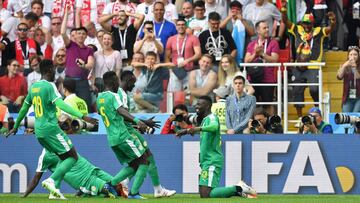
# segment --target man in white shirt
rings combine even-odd
[[[206,12],[205,14],[208,18],[208,14],[215,11],[216,12],[220,14],[222,20],[226,18],[227,16],[227,11],[226,7],[223,6],[219,3],[221,2],[216,2],[216,0],[205,0],[205,6]]]
[[[168,1],[170,0],[162,0],[163,4],[164,2],[165,7],[165,11],[164,18],[169,21],[176,23],[176,22],[178,18],[178,14],[176,8],[176,6],[170,2]]]
[[[6,19],[6,21],[2,24],[1,29],[2,34],[8,38],[11,42],[15,40],[17,36],[16,33],[17,26],[22,22],[28,25],[28,28],[34,27],[38,20],[38,16],[35,13],[31,12],[30,12],[23,18],[9,17],[11,18]]]
[[[51,20],[51,26],[52,40],[53,56],[55,56],[55,55],[60,48],[64,48],[65,46],[65,44],[61,35],[60,28],[61,30],[61,23],[62,21],[60,17],[53,17]]]
[[[194,4],[195,17],[191,22],[190,21],[188,26],[191,30],[191,33],[198,37],[202,31],[207,30],[208,28],[208,21],[206,16],[205,15],[205,3],[202,1],[196,1]]]
[[[8,0],[7,9],[15,15],[13,16],[17,16],[22,17],[31,11],[31,0]]]
[[[143,21],[152,21],[154,19],[153,10],[154,0],[145,0],[144,2],[138,5],[136,9],[136,13],[140,13],[145,15],[145,20]]]
[[[5,22],[4,21],[8,18],[12,16],[10,15],[12,15],[10,11],[9,11],[4,7],[3,6],[4,0],[0,0],[0,20],[1,24]]]
[[[84,45],[89,45],[91,44],[96,46],[98,50],[101,50],[101,45],[97,38],[97,32],[95,26],[95,24],[93,22],[89,22],[85,24],[85,28],[86,28],[88,32],[86,33],[88,34],[86,39],[84,43],[86,44]]]
[[[184,18],[186,22],[186,26],[188,27],[190,22],[195,18],[194,16],[194,12],[193,5],[189,2],[184,2],[183,6],[182,4],[182,9],[181,13]]]
[[[37,26],[40,27],[46,28],[48,31],[51,27],[50,23],[51,25],[50,19],[49,17],[44,15],[43,12],[44,5],[42,1],[43,0],[33,0],[31,4],[31,11],[36,14],[39,18],[38,23],[37,21]]]

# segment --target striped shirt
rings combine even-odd
[[[238,99],[235,93],[234,94],[226,98],[226,125],[227,129],[232,129],[236,131],[234,132],[238,134],[241,133],[247,127],[249,119],[251,118],[256,106],[256,99],[254,96],[243,93]]]

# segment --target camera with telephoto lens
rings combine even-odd
[[[20,126],[24,126],[26,128],[30,128],[34,129],[35,119],[35,117],[31,116],[30,117],[26,117],[21,121]],[[9,130],[13,129],[15,124],[15,121],[13,117],[9,117],[8,120],[8,126]]]
[[[282,121],[280,116],[276,115],[272,116],[268,119],[268,122],[270,126],[270,132],[278,134],[281,133],[283,133],[283,128],[281,122]]]
[[[181,122],[185,120],[185,117],[181,114],[175,116],[175,120],[173,121]]]
[[[261,125],[260,121],[256,120],[253,120],[251,123],[252,128],[256,128],[260,126]]]
[[[303,116],[301,119],[302,123],[305,125],[310,125],[314,124],[316,127],[316,121],[315,117],[311,115],[306,115],[308,116]]]
[[[351,124],[355,126],[356,128],[360,129],[360,117],[345,115],[347,114],[337,113],[335,116],[335,123],[338,124]]]
[[[91,132],[97,132],[98,130],[98,124],[94,125],[92,124],[79,119],[76,119],[72,120],[71,124],[71,128],[72,128],[74,132],[79,132],[77,131],[85,130]]]

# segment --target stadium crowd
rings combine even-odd
[[[60,93],[76,106],[79,100],[83,109],[87,109],[89,113],[97,111],[95,103],[97,95],[104,90],[103,74],[108,71],[115,71],[119,77],[123,71],[128,70],[133,72],[137,80],[131,94],[129,108],[131,112],[157,113],[161,111],[161,105],[166,96],[165,92],[181,92],[184,98],[181,107],[174,107],[174,114],[169,120],[175,121],[177,111],[194,112],[193,106],[200,97],[206,95],[210,96],[216,104],[226,105],[224,133],[231,134],[249,132],[256,112],[263,112],[268,119],[275,114],[276,107],[272,105],[256,105],[256,102],[273,102],[276,95],[275,86],[254,86],[250,84],[276,82],[275,68],[240,67],[239,63],[270,63],[279,62],[280,49],[291,49],[292,55],[288,61],[305,62],[323,62],[323,51],[329,49],[338,50],[339,39],[344,41],[341,49],[349,50],[348,60],[340,67],[337,78],[344,81],[343,112],[358,112],[360,107],[360,74],[359,39],[356,33],[359,22],[358,0],[335,1],[319,0],[274,1],[268,0],[196,0],[192,1],[178,0],[27,0],[20,1],[10,0],[0,0],[0,19],[1,27],[0,50],[0,96],[3,112],[18,113],[29,88],[33,83],[41,79],[39,64],[42,59],[53,59],[56,69],[55,83]],[[291,74],[291,81],[298,83],[318,83],[318,72],[308,67],[296,67]],[[294,87],[292,100],[296,102],[304,102],[304,87]],[[348,30],[347,39],[337,35],[341,26],[337,19],[342,19]],[[314,101],[319,101],[318,88],[310,85],[310,92]],[[298,117],[303,117],[302,105],[295,105]],[[165,133],[173,132],[174,128],[169,122],[163,131]],[[64,80],[71,84],[71,94],[69,88],[64,88]],[[5,124],[8,116],[0,116]],[[260,126],[268,125],[260,122]]]

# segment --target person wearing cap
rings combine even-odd
[[[315,20],[313,15],[308,13],[304,15],[300,24],[295,24],[288,20],[287,16],[287,12],[286,1],[282,1],[282,6],[281,10],[282,14],[282,19],[285,24],[287,28],[289,33],[294,36],[295,41],[296,57],[296,62],[321,62],[323,57],[323,44],[324,38],[328,37],[331,32],[335,29],[336,25],[336,15],[332,12],[328,12],[327,16],[329,17],[330,25],[326,27],[314,27],[314,22]],[[307,66],[309,67],[297,67],[292,69],[292,73],[293,75],[291,79],[292,83],[318,83],[318,72],[317,67]],[[294,102],[304,102],[304,94],[305,86],[294,86],[293,91],[293,97]],[[319,101],[319,95],[317,86],[309,86],[310,92],[312,97],[315,102]],[[297,104],[295,105],[298,117],[302,117],[302,108],[305,106],[301,104]]]
[[[303,129],[303,134],[333,134],[333,130],[331,124],[328,123],[323,120],[321,110],[317,107],[313,107],[309,110],[309,114],[308,115],[314,118],[315,122],[311,122],[311,124],[304,124]]]
[[[245,82],[245,78],[241,74],[234,76],[233,82],[234,94],[226,98],[226,117],[225,115],[226,120],[227,134],[242,134],[243,130],[247,128],[248,122],[252,115],[256,107],[256,100],[255,96],[249,95],[244,92]]]

